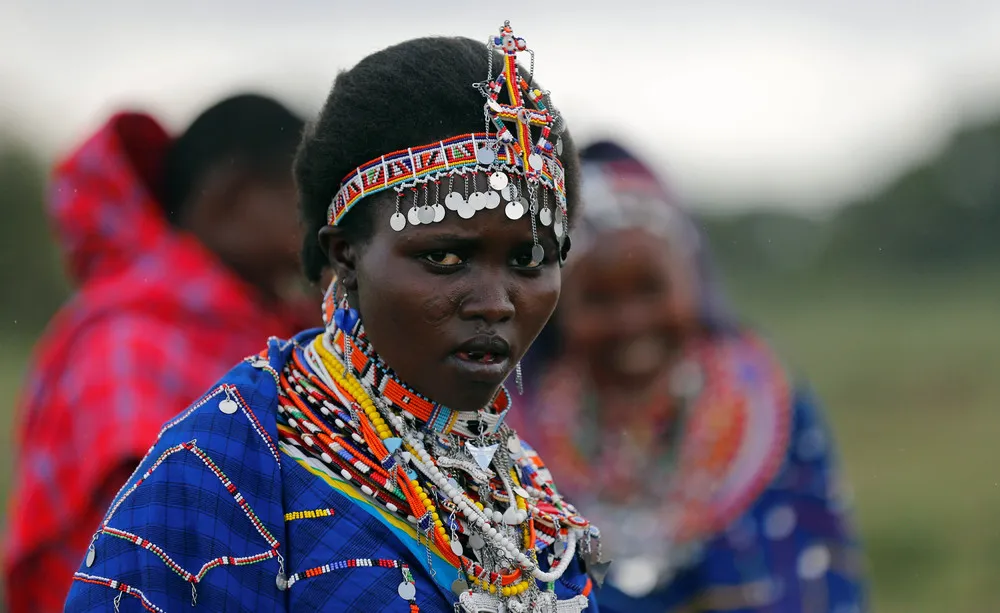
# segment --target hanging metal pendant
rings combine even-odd
[[[517,187],[515,183],[507,183],[509,184],[500,190],[500,194],[503,199],[507,201],[516,201],[519,195]]]
[[[562,138],[558,138],[555,144],[555,148],[556,154],[561,156],[563,152],[563,142]]]
[[[474,550],[479,550],[485,547],[485,542],[481,535],[476,534],[472,534],[469,539],[469,543],[470,547]]]
[[[452,191],[447,194],[444,200],[444,204],[449,210],[458,211],[460,207],[465,205],[466,201],[463,195],[458,192]]]
[[[470,205],[474,211],[482,210],[485,206],[485,194],[475,191],[469,195],[468,201],[468,205]]]
[[[412,225],[420,225],[419,212],[418,207],[415,206],[410,208],[407,212],[407,218],[408,222]]]
[[[434,211],[432,207],[428,205],[424,205],[418,209],[418,217],[421,224],[431,224],[434,220]]]
[[[490,186],[495,190],[501,190],[509,184],[509,180],[506,174],[500,171],[496,171],[490,175],[489,180]]]
[[[552,215],[551,209],[546,206],[539,211],[539,220],[542,225],[547,227],[551,225],[553,220]]]
[[[478,164],[488,165],[492,164],[496,160],[496,155],[494,151],[489,148],[484,147],[479,149],[476,154]]]
[[[96,550],[93,544],[88,548],[88,550],[85,561],[85,565],[89,568],[93,566],[96,560]]]
[[[532,263],[536,265],[540,264],[544,258],[544,249],[540,244],[535,244],[532,248],[531,253]]]
[[[537,171],[542,169],[543,165],[543,159],[541,155],[537,153],[531,153],[528,158],[528,163],[531,168]]]
[[[235,413],[238,409],[238,405],[231,399],[227,397],[220,402],[218,406],[219,410],[223,413],[228,415]]]
[[[462,556],[464,552],[464,548],[463,548],[456,535],[451,541],[450,546],[453,553],[457,556]]]
[[[474,216],[476,212],[476,208],[471,204],[467,202],[456,211],[461,218],[466,219],[470,219]]]
[[[433,205],[434,215],[433,222],[437,223],[441,222],[444,218],[446,214],[445,208],[440,204]]]
[[[485,209],[494,209],[498,207],[501,201],[501,197],[499,193],[495,191],[491,190],[485,193]]]
[[[465,447],[477,464],[484,470],[488,469],[500,444],[494,444],[484,447],[476,447],[471,441],[467,441]]]
[[[451,589],[453,593],[457,596],[469,590],[468,583],[464,579],[460,578],[454,581],[451,585]]]
[[[394,231],[398,232],[404,229],[406,225],[406,219],[404,215],[399,212],[395,212],[390,218],[390,226]]]
[[[399,584],[397,591],[398,595],[404,600],[410,601],[414,599],[416,595],[416,589],[414,584],[410,582],[404,581]]]
[[[505,208],[505,212],[508,218],[512,220],[519,220],[524,214],[525,208],[520,201],[512,201],[507,204]]]

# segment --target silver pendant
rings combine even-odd
[[[461,193],[452,191],[447,194],[444,200],[444,204],[449,210],[458,211],[460,207],[466,204],[465,198]]]
[[[490,186],[495,190],[501,190],[508,185],[509,181],[507,175],[499,170],[490,175],[489,180]]]
[[[528,158],[528,163],[531,168],[537,171],[542,169],[543,165],[543,159],[541,155],[537,153],[532,153]]]
[[[95,546],[91,545],[88,550],[85,561],[85,565],[89,568],[93,566],[96,560],[96,551]]]
[[[226,415],[235,413],[238,409],[236,402],[229,398],[224,398],[219,404],[219,410]]]
[[[476,154],[478,164],[488,165],[492,164],[496,158],[495,152],[489,148],[484,147],[479,149]]]
[[[507,204],[505,208],[505,212],[508,218],[512,220],[517,220],[521,218],[525,211],[525,207],[518,201],[512,201]]]
[[[532,263],[536,265],[540,264],[544,258],[544,249],[540,244],[535,244],[532,248],[531,253],[532,259]]]
[[[394,231],[398,232],[404,229],[406,225],[406,219],[404,215],[399,212],[395,212],[390,218],[390,226]]]
[[[433,208],[427,205],[421,206],[418,211],[418,218],[421,224],[431,224],[434,220],[434,212]]]
[[[399,584],[397,591],[398,595],[404,600],[410,601],[414,599],[416,595],[416,589],[414,584],[408,581],[404,581]]]
[[[420,225],[419,212],[418,207],[414,206],[409,209],[407,213],[407,218],[408,222],[412,225]]]
[[[441,222],[444,218],[446,213],[444,206],[440,204],[433,205],[434,215],[433,222],[437,223]]]
[[[547,227],[551,225],[553,220],[551,211],[546,205],[539,213],[539,220],[542,225]]]
[[[518,197],[518,189],[514,183],[507,183],[509,184],[500,190],[500,194],[504,200],[509,201],[515,201]]]
[[[469,587],[467,583],[464,579],[459,578],[452,583],[451,588],[454,594],[459,595],[469,590]]]
[[[476,208],[468,203],[466,203],[458,209],[457,208],[457,212],[460,217],[464,219],[470,219],[474,216],[476,212]]]
[[[474,550],[479,550],[485,548],[485,542],[481,535],[476,534],[472,534],[469,539],[469,543],[470,547]]]
[[[485,206],[485,194],[477,191],[470,194],[468,200],[468,205],[470,205],[474,211],[482,210]]]
[[[488,469],[500,444],[494,444],[484,447],[478,447],[473,445],[471,441],[467,441],[465,445],[466,449],[470,453],[477,464],[484,470]]]
[[[563,142],[561,138],[557,138],[555,146],[555,150],[557,155],[562,155],[563,151]]]
[[[500,204],[501,198],[499,193],[491,190],[485,193],[485,209],[494,209]]]
[[[500,598],[486,593],[481,593],[466,591],[459,596],[459,603],[462,609],[466,613],[507,613],[506,607]]]
[[[457,556],[462,556],[464,552],[464,548],[459,541],[456,537],[451,540],[450,546],[453,553]]]

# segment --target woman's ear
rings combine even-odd
[[[319,243],[326,256],[330,268],[343,287],[350,291],[357,290],[357,261],[358,253],[356,247],[348,239],[342,228],[328,225],[319,230]]]

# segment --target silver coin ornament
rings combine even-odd
[[[275,580],[276,586],[279,591],[286,591],[288,584],[287,579],[283,573],[278,573]]]
[[[434,223],[438,223],[442,221],[445,217],[446,213],[445,207],[438,203],[438,204],[433,205],[434,216],[433,221]]]
[[[494,209],[498,207],[501,201],[501,195],[496,191],[491,190],[485,193],[485,208],[490,209]]]
[[[238,409],[236,402],[229,398],[224,398],[219,404],[219,408],[222,413],[227,414],[231,414],[235,413]]]
[[[395,212],[390,218],[390,226],[394,231],[398,232],[404,229],[406,225],[406,219],[404,215],[399,212]]]
[[[457,538],[451,540],[451,549],[453,553],[457,556],[462,556],[464,552],[464,549],[460,542],[459,542]]]
[[[464,579],[459,578],[454,581],[451,586],[452,592],[457,595],[460,595],[465,592],[468,591],[469,587],[467,583]]]
[[[481,549],[485,546],[485,542],[481,535],[476,534],[472,534],[469,539],[469,544],[472,549],[477,550]]]
[[[502,190],[510,182],[505,172],[497,171],[490,175],[489,180],[490,186],[495,190]]]
[[[557,138],[555,145],[555,150],[557,155],[562,155],[563,151],[563,142],[561,138]]]
[[[525,212],[525,208],[520,201],[512,201],[507,204],[505,208],[505,213],[510,220],[517,220],[521,218]]]
[[[420,225],[421,222],[419,216],[419,207],[411,207],[407,213],[407,218],[408,222],[412,225]]]
[[[485,206],[485,196],[482,192],[475,191],[469,195],[468,201],[468,205],[475,211],[482,210]]]
[[[476,208],[472,204],[467,202],[456,211],[462,219],[470,219],[474,216],[476,212]]]
[[[500,194],[503,199],[507,201],[515,201],[518,197],[518,189],[514,183],[507,183],[509,184],[500,190]]]
[[[88,550],[85,561],[85,563],[88,568],[92,567],[96,560],[96,551],[93,544]]]
[[[543,165],[543,159],[541,155],[537,153],[531,153],[528,158],[528,163],[531,168],[537,171],[542,169]]]
[[[425,206],[420,207],[418,213],[418,217],[421,224],[428,224],[433,223],[434,219],[434,211],[432,207],[428,205],[423,205]]]
[[[460,207],[464,206],[466,203],[464,196],[458,192],[452,191],[447,194],[444,200],[444,204],[449,210],[458,211]]]
[[[408,601],[414,599],[416,595],[416,589],[414,584],[410,582],[404,581],[399,584],[397,589],[398,595],[403,599]]]
[[[536,264],[540,264],[544,258],[544,249],[540,244],[536,244],[532,247],[531,254],[532,258],[532,262]]]
[[[496,157],[495,153],[491,148],[484,147],[477,150],[476,156],[478,164],[489,165],[495,161]]]
[[[520,441],[518,437],[513,436],[508,439],[507,443],[508,451],[516,457],[519,457],[523,450]]]
[[[553,220],[552,215],[551,209],[546,206],[542,208],[539,214],[539,220],[542,225],[547,227],[551,225]]]

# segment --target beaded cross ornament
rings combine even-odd
[[[549,98],[549,93],[533,87],[534,53],[522,38],[516,37],[508,21],[487,42],[488,71],[486,81],[473,84],[484,96],[484,132],[459,135],[440,141],[407,148],[382,155],[361,165],[345,177],[329,208],[328,223],[337,226],[347,213],[363,198],[391,189],[397,194],[395,211],[390,218],[390,227],[400,232],[408,225],[423,225],[441,222],[450,210],[464,220],[484,209],[496,209],[503,201],[505,215],[513,221],[530,214],[533,238],[532,259],[537,263],[542,261],[545,252],[538,240],[536,223],[552,228],[562,253],[568,230],[565,172],[561,161],[563,121]],[[517,62],[518,53],[529,53],[531,70],[525,79]],[[494,63],[500,51],[503,70],[494,77]],[[481,174],[488,177],[483,192],[476,178]],[[448,181],[442,205],[440,200],[442,179]]]

